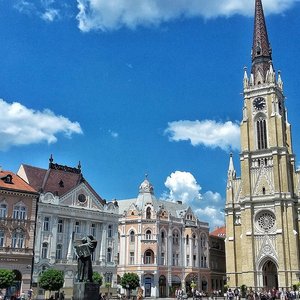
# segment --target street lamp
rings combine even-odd
[[[127,298],[130,299],[130,293],[129,284],[126,284],[127,294]]]

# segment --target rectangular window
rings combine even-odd
[[[58,233],[63,233],[63,227],[64,223],[62,219],[59,219],[58,222]]]
[[[186,265],[189,266],[190,264],[190,255],[187,255],[186,258]]]
[[[130,252],[129,260],[129,264],[132,265],[134,264],[134,260],[135,256],[134,258],[134,252]]]
[[[90,229],[91,236],[92,234],[94,238],[95,236],[96,238],[96,224],[92,223]]]
[[[49,231],[50,227],[50,217],[44,217],[43,228],[44,231]]]
[[[108,237],[111,238],[113,237],[113,227],[114,226],[110,225],[108,227]]]
[[[178,266],[179,264],[179,254],[175,253],[173,253],[172,258],[172,262],[173,266]]]
[[[193,267],[196,267],[196,263],[197,257],[196,255],[193,255]]]
[[[6,204],[1,204],[0,207],[0,218],[6,218],[7,211],[7,207]]]
[[[161,265],[165,265],[165,254],[163,251],[161,254]]]
[[[80,223],[81,222],[77,221],[75,223],[75,228],[74,229],[75,233],[80,233],[81,229],[80,227]]]
[[[3,247],[4,245],[4,232],[2,229],[0,232],[0,247]]]

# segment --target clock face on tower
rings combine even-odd
[[[266,102],[264,98],[262,97],[258,97],[254,99],[253,104],[254,108],[257,110],[263,110],[261,109],[265,108]]]

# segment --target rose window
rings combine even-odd
[[[260,228],[266,231],[267,231],[273,228],[275,224],[275,219],[274,215],[268,212],[263,212],[265,213],[260,214],[257,221]]]

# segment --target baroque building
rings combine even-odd
[[[7,269],[11,270],[15,273],[16,279],[12,287],[7,290],[6,295],[8,297],[12,296],[19,297],[22,291],[26,292],[30,289],[34,250],[34,236],[36,220],[36,209],[38,197],[37,191],[29,185],[21,178],[12,172],[8,171],[3,171],[1,168],[0,173],[0,265],[2,269]]]
[[[193,280],[197,285],[197,289],[205,291],[210,291],[209,248],[209,228],[208,223],[199,221],[191,209],[191,208],[179,201],[175,202],[160,200],[155,197],[153,187],[149,181],[145,179],[140,186],[137,198],[118,201],[120,216],[119,222],[118,279],[122,277],[124,273],[131,272],[137,273],[140,279],[141,288],[143,288],[145,297],[161,297],[174,296],[176,288],[182,287],[188,294],[190,291],[190,284]]]
[[[33,276],[33,286],[35,297],[39,299],[44,297],[44,291],[38,287],[38,277],[45,269],[53,267],[64,272],[65,279],[64,288],[67,298],[71,298],[73,283],[77,275],[77,258],[74,253],[73,248],[74,241],[78,241],[89,234],[94,236],[98,243],[95,251],[92,256],[93,266],[93,271],[100,273],[103,277],[105,283],[111,283],[113,286],[117,279],[116,275],[117,267],[117,248],[118,216],[118,205],[116,201],[108,203],[100,197],[83,176],[80,164],[76,168],[60,165],[53,162],[52,155],[49,160],[49,169],[43,169],[27,165],[21,165],[18,171],[18,175],[23,178],[26,182],[35,188],[40,193],[37,214],[34,263]]]
[[[241,150],[240,157],[241,177],[237,177],[231,155],[228,172],[226,203],[226,263],[228,284],[232,287],[239,286],[243,284],[257,288],[283,288],[290,287],[299,280],[299,178],[299,172],[295,167],[295,158],[292,147],[291,128],[287,118],[286,100],[283,90],[283,84],[280,72],[276,76],[272,60],[272,53],[268,37],[261,0],[255,0],[254,32],[252,50],[252,64],[250,76],[245,69],[243,84],[244,103],[240,128],[241,132]]]

